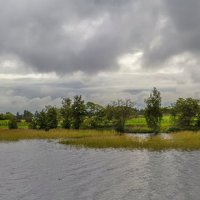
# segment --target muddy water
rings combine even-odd
[[[14,143],[0,143],[0,200],[99,200],[134,200],[150,200],[169,200],[186,200],[190,199],[195,200],[200,200],[200,151],[187,152],[173,151],[160,152],[138,151],[100,150],[91,150],[70,148],[55,142],[39,141],[22,141]]]

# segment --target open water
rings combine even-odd
[[[200,200],[200,151],[185,152],[177,151],[153,152],[146,151],[106,150],[101,150],[81,149],[71,148],[57,143],[40,140],[34,140],[30,141],[24,141],[12,143],[0,143],[0,200]]]

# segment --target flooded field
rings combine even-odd
[[[0,199],[5,200],[84,200],[130,200],[135,199],[140,200],[161,200],[178,200],[176,199],[186,200],[190,199],[199,200],[200,192],[200,151],[183,152],[174,150],[161,152],[141,151],[137,150],[131,151],[106,149],[108,150],[80,149],[73,148],[53,142],[49,142],[42,140],[32,140],[30,141],[23,141],[12,143],[0,143]]]

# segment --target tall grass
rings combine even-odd
[[[0,129],[0,141],[16,141],[20,140],[43,139],[59,139],[60,143],[74,146],[78,147],[95,148],[111,148],[134,149],[141,149],[156,150],[156,151],[172,149],[185,150],[200,150],[200,132],[195,132],[197,133],[187,131],[170,134],[170,137],[167,139],[165,139],[160,135],[155,136],[143,139],[136,136],[120,135],[113,131],[106,131],[84,130],[70,130],[58,129],[49,131],[49,132],[37,130],[22,129],[12,130],[4,129]]]
[[[113,136],[107,136],[88,138],[79,138],[81,139],[62,141],[61,143],[65,144],[79,147],[96,148],[109,148],[142,149],[146,149],[156,151],[167,150],[171,149],[186,150],[200,150],[200,132],[196,133],[190,132],[182,132],[178,133],[172,133],[170,139],[166,139],[164,138],[160,135],[155,136],[144,139],[142,139],[138,137],[134,137],[126,135],[121,136],[117,135]]]
[[[21,140],[40,139],[58,139],[77,138],[86,138],[90,137],[105,136],[103,135],[109,136],[117,134],[113,131],[105,131],[85,130],[70,130],[58,129],[47,131],[40,130],[20,129],[12,130],[4,129],[0,129],[0,141],[16,141]]]

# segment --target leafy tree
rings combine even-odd
[[[39,114],[38,111],[36,111],[32,118],[31,122],[29,124],[29,128],[32,129],[38,129],[39,128],[38,121]]]
[[[125,100],[119,100],[115,102],[112,103],[112,105],[108,105],[106,108],[106,113],[108,120],[112,120],[114,124],[116,130],[120,132],[124,132],[125,127],[125,123],[127,119],[134,115],[136,111],[134,107],[134,103],[129,99]]]
[[[57,127],[58,123],[57,116],[57,109],[54,107],[50,106],[46,106],[41,112],[38,112],[36,111],[29,126],[30,128],[35,129],[43,129],[47,131],[50,129],[58,128]]]
[[[17,129],[18,127],[17,122],[17,118],[15,117],[11,117],[8,123],[8,128],[11,129]]]
[[[24,110],[23,117],[24,120],[29,123],[32,121],[33,114],[29,111],[28,110]]]
[[[45,110],[46,114],[46,126],[45,128],[46,130],[53,129],[57,128],[58,124],[57,115],[57,109],[54,107],[50,106],[46,106]]]
[[[72,112],[73,122],[73,126],[75,129],[79,129],[84,117],[86,112],[85,107],[84,100],[82,100],[81,94],[80,96],[76,95],[74,98],[74,100],[72,106]]]
[[[37,128],[40,129],[48,130],[47,123],[47,116],[45,110],[40,111],[42,112],[37,112],[35,117],[36,119]]]
[[[81,127],[86,128],[95,128],[103,126],[102,125],[103,120],[104,122],[104,107],[98,104],[91,102],[87,102],[85,108],[86,112],[85,110],[85,116]]]
[[[62,121],[62,127],[68,129],[70,129],[71,125],[72,117],[72,102],[70,98],[63,98],[62,102],[62,106],[60,110],[61,115],[63,120]]]
[[[197,125],[197,128],[200,124],[199,122],[200,118],[199,105],[199,101],[198,99],[188,98],[179,98],[176,102],[173,108],[173,113],[176,124],[176,126],[177,126],[182,129],[190,129]]]
[[[6,120],[10,120],[11,119],[14,117],[15,117],[12,113],[8,112],[7,111],[5,115],[4,115]]]
[[[0,113],[0,120],[5,120],[5,115],[2,113]]]
[[[22,115],[19,114],[19,112],[17,112],[16,115],[17,122],[20,122],[22,119]]]
[[[162,118],[161,101],[161,96],[159,91],[154,87],[152,92],[148,98],[146,99],[145,100],[146,105],[145,112],[145,117],[148,127],[152,129],[155,132],[153,133],[158,133],[160,130],[160,125]]]

